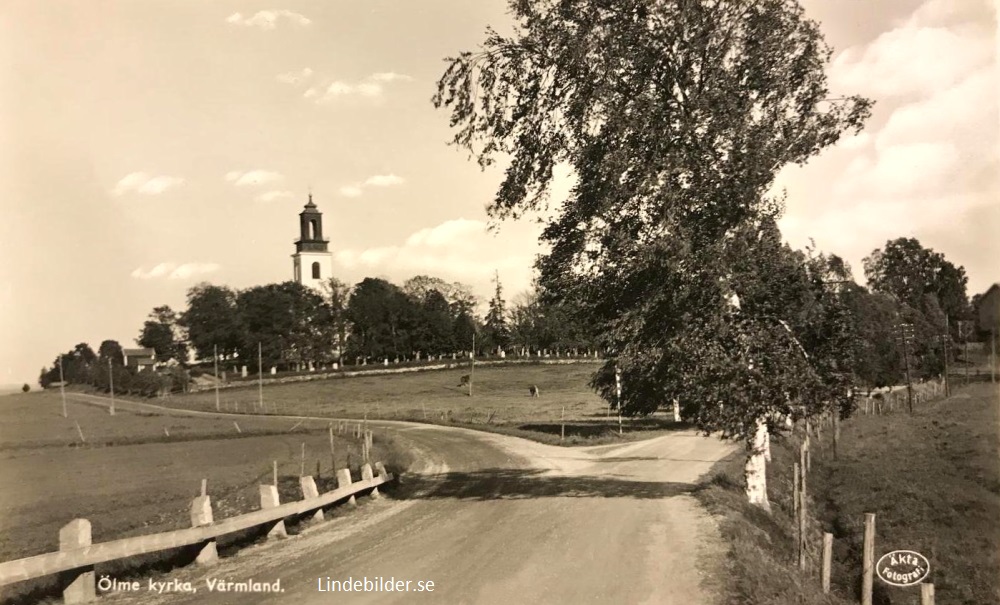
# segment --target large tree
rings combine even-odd
[[[571,167],[577,184],[552,212],[541,238],[550,250],[539,262],[541,280],[548,290],[591,305],[596,328],[624,377],[626,413],[686,393],[686,406],[701,428],[743,438],[748,443],[747,490],[751,501],[767,506],[762,464],[767,419],[798,400],[817,401],[808,365],[783,309],[754,304],[743,310],[730,303],[755,286],[735,282],[734,258],[780,268],[785,261],[772,245],[756,240],[771,230],[782,201],[766,196],[779,170],[789,164],[803,164],[850,129],[859,130],[869,113],[870,101],[829,92],[824,69],[831,55],[816,23],[805,18],[798,0],[626,0],[538,1],[510,0],[509,8],[518,25],[509,38],[490,30],[481,50],[455,56],[439,82],[434,104],[450,109],[456,144],[470,150],[484,167],[502,153],[511,160],[490,210],[493,217],[506,218],[545,208],[557,164]],[[761,287],[763,298],[780,297],[781,288]]]
[[[329,309],[320,295],[299,283],[286,282],[253,287],[239,292],[236,303],[244,330],[239,356],[249,368],[256,367],[259,343],[262,362],[266,368],[273,365],[293,366],[306,362],[325,361],[332,356],[333,340]]]
[[[963,267],[954,265],[941,254],[923,246],[914,238],[898,238],[887,242],[884,248],[874,250],[863,262],[868,285],[872,290],[891,295],[914,309],[925,310],[928,293],[936,298],[942,311],[950,318],[968,319],[970,312],[966,289],[967,277]]]
[[[242,327],[236,304],[237,293],[227,287],[201,283],[189,289],[187,295],[188,306],[178,321],[187,331],[189,341],[200,359],[212,359],[216,352],[223,358],[229,357],[237,352],[243,340]]]
[[[489,300],[489,307],[484,324],[484,346],[497,351],[506,348],[510,343],[510,332],[507,322],[506,302],[503,297],[502,286],[498,276],[496,276],[494,296]]]
[[[412,353],[411,339],[416,317],[416,305],[399,287],[383,279],[375,278],[366,278],[355,286],[348,303],[347,314],[351,322],[351,334],[348,351],[348,356],[372,357],[376,358],[405,357]]]
[[[330,315],[336,340],[336,349],[339,356],[346,350],[350,324],[347,312],[348,304],[352,290],[351,286],[335,277],[332,277],[322,284],[323,292],[330,310]]]
[[[418,350],[433,355],[440,355],[453,352],[455,349],[453,320],[451,314],[451,310],[447,300],[443,294],[435,289],[431,289],[425,293],[417,311],[417,319],[413,337],[413,346]]]
[[[139,336],[136,341],[140,346],[154,349],[158,360],[163,361],[175,360],[181,363],[187,363],[187,347],[182,332],[182,327],[178,322],[178,316],[168,305],[153,308],[144,324]]]
[[[123,353],[123,349],[118,341],[109,339],[102,341],[97,352],[101,363],[106,365],[109,360],[114,364],[119,365],[123,365],[124,361]]]

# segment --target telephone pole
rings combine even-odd
[[[63,356],[64,355],[60,354],[59,361],[60,383],[60,391],[62,402],[62,414],[64,418],[68,417],[65,394],[64,387],[65,379],[64,381],[63,366]]]
[[[905,374],[906,378],[908,409],[910,414],[913,415],[913,406],[912,385],[910,373],[909,358],[909,350],[908,343],[913,337],[913,324],[900,323],[900,339],[902,343]]]
[[[944,378],[945,396],[950,397],[949,363],[949,361],[950,328],[949,318],[946,315],[946,329],[945,334],[941,336],[942,340],[944,363]]]
[[[996,358],[996,331],[995,327],[991,327],[991,353],[990,357],[991,363],[991,383],[996,383],[996,369],[997,365]]]
[[[967,385],[969,381],[969,370],[970,362],[968,352],[968,340],[970,324],[967,320],[960,320],[958,323],[958,329],[959,335],[962,339],[963,343],[963,348],[965,384]]]
[[[108,358],[109,377],[109,381],[111,401],[109,411],[110,415],[113,416],[115,415],[115,398],[113,378],[113,374],[112,359]]]
[[[473,383],[475,363],[476,347],[476,336],[475,331],[473,331],[472,340],[472,348],[470,369],[469,382],[469,396],[472,397],[473,395]]]
[[[220,411],[219,381],[218,370],[218,362],[217,345],[213,345],[214,372],[215,382],[215,407],[216,411]]]

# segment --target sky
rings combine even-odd
[[[323,216],[338,278],[352,284],[369,275],[400,283],[419,273],[467,283],[486,300],[496,270],[509,299],[529,286],[540,227],[532,221],[503,222],[490,231],[486,209],[501,179],[503,166],[483,171],[464,152],[449,145],[448,116],[430,103],[446,57],[477,47],[487,26],[510,29],[505,0],[350,0],[287,2],[167,0],[7,0],[0,7],[0,358],[0,383],[36,383],[40,368],[80,341],[97,345],[108,337],[130,346],[154,305],[184,309],[187,289],[202,281],[239,288],[291,279],[298,215],[310,191]],[[916,237],[968,271],[970,296],[1000,279],[1000,207],[996,198],[998,114],[996,18],[989,0],[802,0],[808,16],[818,21],[834,52],[829,71],[832,94],[862,94],[876,100],[872,118],[860,136],[846,138],[803,167],[786,168],[774,188],[788,194],[781,232],[795,248],[809,244],[846,258],[862,281],[861,258],[898,236]],[[568,177],[555,191],[567,191]]]

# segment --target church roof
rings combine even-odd
[[[315,209],[318,207],[313,203],[311,192],[308,197],[308,202],[305,206],[306,209]]]

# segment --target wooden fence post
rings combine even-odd
[[[90,602],[96,599],[96,586],[95,573],[92,565],[81,569],[71,570],[60,574],[60,579],[63,589],[63,601],[67,604]],[[87,519],[74,519],[60,529],[59,536],[59,550],[71,550],[91,546],[92,542],[91,525]]]
[[[875,514],[866,512],[864,526],[863,557],[863,565],[861,605],[872,605],[872,595],[874,575],[874,553],[875,531]]]
[[[799,485],[800,489],[798,517],[798,531],[799,535],[798,546],[798,564],[799,570],[804,572],[806,569],[806,552],[807,528],[807,479],[806,481],[808,468],[807,464],[808,456],[808,451],[807,444],[803,443],[800,447],[800,463],[801,475]]]
[[[921,605],[934,605],[935,601],[935,594],[934,585],[931,583],[921,583]]]
[[[793,515],[797,516],[800,503],[800,467],[798,462],[793,462]]]
[[[840,437],[840,429],[839,410],[835,410],[832,417],[833,429],[833,437],[832,441],[833,451],[833,456],[835,460],[838,458],[838,448]]]
[[[830,591],[831,570],[832,562],[832,545],[833,537],[831,533],[823,533],[822,569],[821,580],[823,593],[827,595]]]
[[[214,521],[210,497],[206,493],[206,480],[203,478],[201,495],[192,500],[190,514],[191,522],[192,527],[199,527],[207,525],[211,525]],[[196,556],[196,563],[200,565],[209,565],[218,561],[217,542],[214,538],[203,542],[198,548],[198,553]]]

